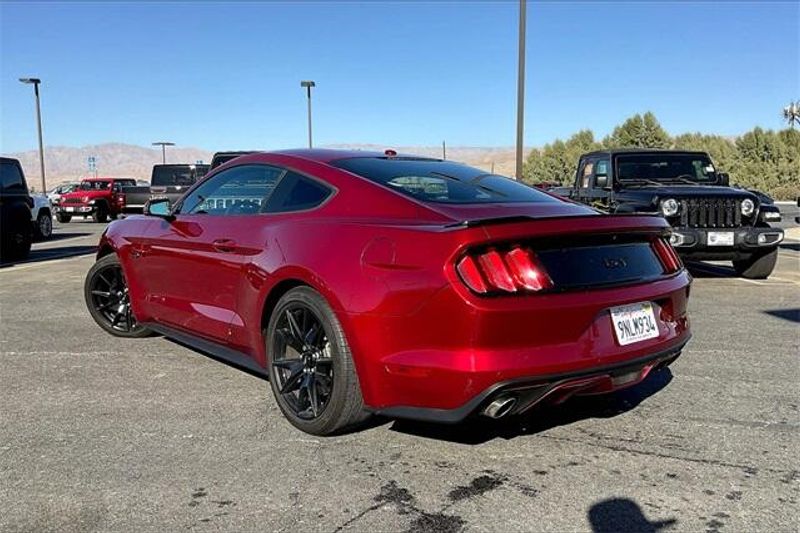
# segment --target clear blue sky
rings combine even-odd
[[[516,81],[517,2],[412,2],[179,3],[0,3],[0,97],[2,104],[0,151],[12,152],[36,147],[32,89],[16,81],[21,76],[41,76],[46,144],[75,146],[113,141],[144,145],[163,139],[211,150],[302,146],[306,142],[305,99],[298,81],[308,78],[316,80],[314,119],[316,144],[372,142],[389,146],[439,144],[443,138],[451,145],[510,146],[514,144]],[[800,2],[638,2],[529,2],[528,12],[526,145],[538,145],[588,127],[601,136],[630,114],[652,110],[670,132],[699,131],[732,135],[757,126],[780,128],[780,108],[800,96]]]

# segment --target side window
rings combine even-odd
[[[215,175],[195,189],[184,199],[180,208],[180,213],[187,214],[204,214],[216,216],[236,216],[257,214],[263,212],[267,200],[271,195],[279,179],[285,172],[281,169],[265,165],[243,165],[226,170]]]
[[[603,159],[597,162],[596,166],[595,175],[608,175],[609,164],[608,160]]]
[[[274,194],[270,197],[265,211],[273,213],[295,211],[314,208],[322,203],[332,192],[329,188],[315,181],[295,173],[288,171],[275,190]]]
[[[3,161],[0,165],[0,176],[2,183],[2,190],[10,192],[26,192],[26,186],[19,168],[17,164],[11,161]]]
[[[581,179],[581,188],[588,188],[590,184],[590,178],[594,175],[595,161],[593,160],[587,160],[583,168]]]

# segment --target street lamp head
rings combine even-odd
[[[175,146],[175,144],[174,142],[170,142],[161,141],[157,142],[153,142],[152,145],[155,146]]]
[[[301,87],[307,88],[310,87],[315,87],[315,82],[310,80],[304,80],[300,82]]]
[[[19,81],[23,83],[30,84],[40,84],[41,80],[37,78],[20,78]]]

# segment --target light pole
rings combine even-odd
[[[525,65],[525,41],[526,19],[526,0],[520,0],[519,17],[518,70],[517,105],[517,125],[516,148],[516,179],[521,181],[523,169],[523,137],[524,105]]]
[[[152,145],[155,146],[161,146],[162,148],[162,164],[165,164],[165,147],[168,146],[175,146],[175,143],[171,142],[161,141],[157,141],[159,142],[153,142]]]
[[[26,84],[31,84],[34,86],[34,90],[36,103],[36,111],[38,131],[39,152],[42,188],[42,193],[46,193],[45,165],[44,160],[44,154],[42,128],[42,124],[40,106],[39,85],[42,81],[37,78],[20,78],[19,81]]]
[[[312,123],[311,100],[311,88],[315,86],[315,82],[310,80],[302,80],[300,86],[307,89],[307,97],[308,119],[308,143],[309,149],[312,148]]]

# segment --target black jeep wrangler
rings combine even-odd
[[[658,213],[665,217],[673,228],[671,242],[681,256],[689,260],[731,260],[738,275],[754,279],[767,278],[776,264],[779,243],[784,239],[783,230],[769,227],[769,222],[780,222],[780,212],[769,197],[760,193],[730,186],[727,174],[717,172],[708,154],[701,152],[631,149],[619,149],[587,153],[580,157],[574,186],[554,188],[549,191],[610,213],[630,213],[635,212]]]

